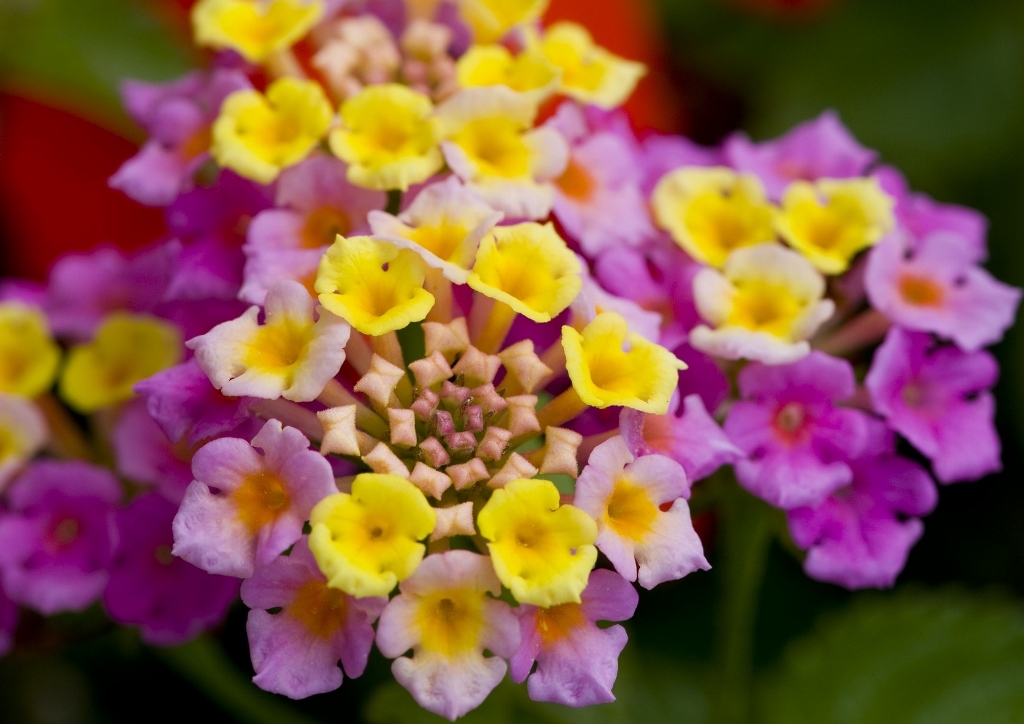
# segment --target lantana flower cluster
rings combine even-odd
[[[7,645],[20,606],[49,615],[102,602],[114,622],[137,626],[149,644],[177,644],[218,623],[238,594],[249,609],[247,628],[256,685],[296,699],[326,692],[363,673],[373,646],[391,660],[394,675],[423,708],[454,720],[479,705],[508,672],[535,700],[582,706],[611,701],[625,629],[638,604],[637,592],[709,567],[687,504],[694,484],[729,464],[741,486],[784,512],[809,576],[851,587],[888,586],[896,577],[937,498],[935,484],[975,479],[1000,467],[991,391],[999,370],[987,351],[1012,323],[1021,294],[983,271],[985,223],[976,213],[915,194],[828,114],[766,144],[736,136],[711,149],[671,136],[636,137],[619,109],[645,70],[600,48],[581,25],[543,22],[544,0],[355,3],[332,0],[198,0],[191,14],[195,41],[213,52],[211,68],[165,84],[125,83],[125,106],[150,139],[110,180],[137,202],[166,209],[167,237],[134,258],[107,249],[58,261],[45,287],[8,282],[0,296],[0,647]]]

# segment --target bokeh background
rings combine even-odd
[[[912,186],[939,199],[980,208],[990,219],[990,269],[1004,281],[1024,287],[1024,2],[1009,0],[554,0],[549,16],[585,22],[604,46],[652,66],[629,108],[639,130],[680,131],[705,144],[741,128],[757,139],[770,138],[828,108],[836,109],[857,138],[905,172]],[[945,487],[898,584],[891,591],[854,593],[806,579],[794,557],[778,543],[770,551],[753,630],[754,676],[741,694],[751,698],[751,721],[786,724],[840,722],[1024,722],[1024,332],[1016,328],[996,350],[1004,373],[996,392],[1005,470],[982,481]],[[141,139],[118,105],[117,83],[123,77],[165,81],[202,61],[188,45],[187,0],[0,0],[0,273],[41,279],[58,254],[106,243],[137,249],[161,235],[162,216],[106,189],[106,180]],[[25,615],[17,652],[0,662],[0,720],[7,724],[162,721],[207,712],[237,722],[365,721],[380,724],[430,721],[390,679],[385,661],[375,652],[366,675],[335,692],[296,704],[259,695],[252,686],[241,606],[215,636],[171,651],[146,650],[132,632],[111,627],[98,610],[45,622]],[[722,618],[722,589],[728,578],[711,570],[643,594],[621,665],[615,704],[578,711],[531,704],[521,687],[501,687],[467,722],[709,722],[723,686],[714,663],[714,627]],[[713,566],[728,553],[721,525],[706,541]]]

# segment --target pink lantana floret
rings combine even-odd
[[[268,563],[297,541],[313,507],[327,495],[337,492],[330,464],[318,453],[310,449],[308,439],[299,431],[270,419],[250,443],[240,438],[223,438],[212,441],[196,452],[192,462],[194,481],[189,485],[174,523],[174,554],[209,572],[245,578],[252,575],[255,565]]]

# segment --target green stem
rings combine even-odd
[[[214,641],[206,637],[201,637],[188,643],[173,648],[156,648],[151,650],[171,668],[218,704],[241,724],[316,724],[316,721],[296,712],[281,699],[262,691],[243,676]]]
[[[403,194],[401,190],[397,189],[391,189],[387,191],[387,196],[386,213],[393,215],[397,215],[401,208],[401,203]]]
[[[712,724],[745,724],[749,721],[753,680],[754,638],[758,599],[761,588],[768,548],[772,535],[771,508],[742,490],[733,480],[723,481],[724,487],[719,513],[716,566],[721,582],[720,608],[717,621],[715,657],[716,673],[711,714]]]

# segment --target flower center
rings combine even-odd
[[[238,517],[253,533],[272,522],[287,509],[290,503],[290,497],[279,478],[272,473],[264,471],[246,476],[242,485],[231,494],[236,505]]]
[[[329,638],[345,624],[347,613],[347,602],[344,592],[327,587],[324,581],[312,580],[303,585],[299,590],[294,600],[287,608],[287,613],[296,619],[311,633],[318,638],[325,639]]]
[[[908,274],[901,277],[899,284],[899,291],[905,301],[910,304],[917,306],[939,306],[943,300],[943,290],[941,286],[926,278]]]
[[[616,481],[615,486],[607,504],[606,511],[607,524],[619,535],[634,541],[641,541],[650,531],[658,512],[657,507],[651,500],[644,489],[634,484],[624,477]]]
[[[537,611],[536,618],[536,628],[546,646],[550,645],[567,637],[576,628],[586,622],[580,605],[570,602],[547,608],[542,608]]]

